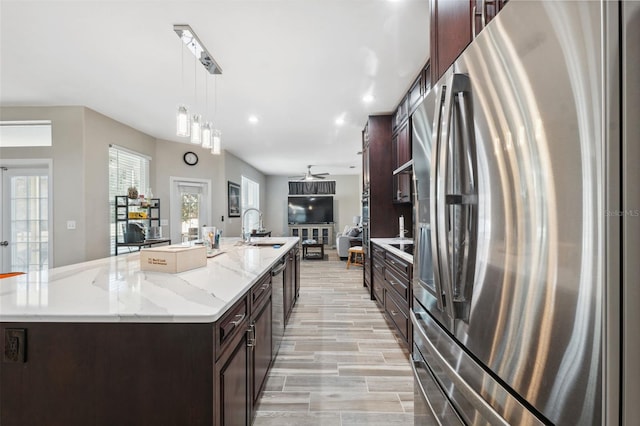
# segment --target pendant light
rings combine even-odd
[[[211,122],[207,121],[202,126],[202,148],[208,149],[212,148],[212,126]]]
[[[177,112],[176,117],[177,121],[176,126],[177,124],[177,136],[184,137],[190,137],[190,128],[191,126],[189,114],[187,109],[185,105],[180,105]]]
[[[193,144],[201,144],[201,114],[194,113],[191,117],[191,129],[190,142]],[[194,56],[194,105],[197,105],[197,71],[196,60]]]
[[[211,153],[215,155],[220,155],[221,151],[221,134],[220,130],[216,129],[212,130],[212,144]]]
[[[193,144],[201,144],[201,131],[202,133],[201,124],[201,114],[193,114],[191,117],[191,129],[190,142]]]
[[[211,140],[212,134],[211,135],[212,127],[212,123],[206,119],[202,127],[202,148],[209,149],[212,147],[212,138]],[[205,73],[205,113],[207,117],[209,116],[208,97],[208,77]]]
[[[177,136],[182,137],[190,137],[190,119],[188,110],[185,105],[179,105],[176,115],[176,132]],[[184,93],[184,47],[180,43],[181,53],[181,70],[182,90]]]
[[[221,155],[221,133],[219,129],[212,128],[211,134],[212,140],[211,153],[215,155]],[[217,119],[217,79],[214,75],[214,119]]]

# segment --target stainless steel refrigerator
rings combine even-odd
[[[511,1],[468,47],[432,89],[413,116],[413,135],[415,238],[412,321],[414,330],[415,424],[466,424],[557,425],[633,424],[640,405],[638,363],[638,318],[638,243],[638,172],[638,133],[640,84],[638,74],[640,12],[639,3],[607,1]]]

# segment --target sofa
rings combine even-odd
[[[336,239],[336,247],[338,255],[341,260],[347,260],[348,255],[348,251],[350,247],[358,246],[362,246],[362,229],[359,227],[351,227],[347,226],[343,232],[337,234]]]

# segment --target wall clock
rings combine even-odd
[[[189,151],[184,154],[183,159],[186,164],[192,166],[196,165],[198,162],[198,157],[196,153]]]

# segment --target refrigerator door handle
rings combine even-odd
[[[446,238],[440,237],[440,257],[443,261],[443,279],[447,313],[451,319],[468,320],[474,279],[477,233],[477,174],[472,105],[470,81],[468,76],[463,74],[453,74],[449,80],[449,89],[445,100],[444,111],[442,120],[440,161],[438,178],[439,182],[438,195],[440,209],[437,213],[440,232],[445,232]]]
[[[440,146],[440,140],[442,111],[447,91],[447,86],[443,85],[437,89],[439,92],[436,97],[434,120],[432,128],[432,145],[431,162],[430,193],[431,231],[431,251],[433,258],[433,268],[434,282],[436,294],[436,301],[437,307],[440,311],[444,311],[445,304],[443,300],[443,285],[441,279],[441,264],[439,248],[439,229],[437,215],[439,204],[437,191],[439,178],[438,173],[438,161]]]

